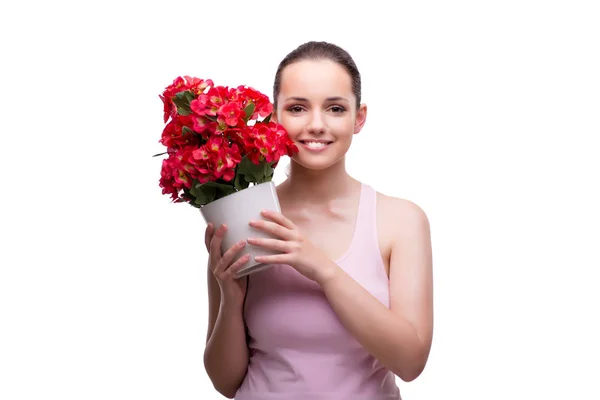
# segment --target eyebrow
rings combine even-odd
[[[337,101],[344,101],[349,102],[349,100],[347,98],[339,96],[333,96],[335,97],[330,97],[326,98],[327,103],[328,102]],[[308,99],[301,97],[297,97],[294,96],[287,98],[286,101],[290,101],[290,100],[302,102],[308,102]]]

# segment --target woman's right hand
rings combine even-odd
[[[235,244],[221,255],[221,249],[222,241],[227,229],[226,225],[222,225],[215,231],[213,224],[209,223],[205,232],[205,242],[209,255],[209,267],[219,285],[221,296],[221,302],[239,304],[243,304],[246,292],[247,284],[247,277],[236,278],[237,272],[247,263],[250,258],[250,254],[245,254],[236,261],[232,263],[233,258],[245,247],[247,241],[241,241]]]

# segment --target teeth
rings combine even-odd
[[[305,142],[307,146],[315,148],[321,148],[326,146],[328,144],[321,142]]]

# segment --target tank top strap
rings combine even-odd
[[[355,263],[350,260],[359,260],[364,261],[364,257],[371,257],[374,251],[378,254],[379,248],[377,237],[376,214],[376,192],[369,184],[361,183],[361,190],[356,218],[353,236],[350,247],[346,253],[338,262]],[[353,268],[350,264],[346,268]],[[356,268],[363,268],[359,266]]]
[[[362,183],[361,193],[352,244],[341,264],[342,268],[385,305],[389,307],[389,280],[380,248],[377,224],[377,191],[369,185]]]
[[[355,230],[355,235],[360,236],[359,244],[361,242],[367,244],[372,245],[373,238],[377,238],[376,215],[377,192],[370,185],[363,183],[361,185],[361,192]]]

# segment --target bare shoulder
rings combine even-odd
[[[400,254],[408,255],[405,249],[410,248],[414,251],[417,247],[426,253],[429,247],[430,233],[428,217],[423,209],[413,201],[407,199],[387,195],[377,191],[377,224],[378,240],[386,272],[390,278],[394,275],[390,270],[397,269],[400,263],[398,260]]]
[[[423,208],[413,201],[408,199],[392,196],[377,192],[377,197],[379,212],[383,221],[387,221],[387,224],[394,227],[395,234],[398,234],[403,232],[410,233],[416,229],[429,231],[429,219]]]

